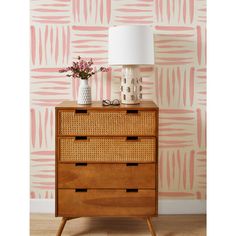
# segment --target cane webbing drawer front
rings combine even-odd
[[[136,188],[140,189],[144,188],[155,189],[155,163],[146,164],[134,163],[126,163],[122,164],[120,163],[112,164],[108,163],[98,164],[77,163],[75,164],[58,164],[58,188],[112,188],[110,189],[119,188]]]
[[[120,190],[111,190],[107,189],[103,190],[91,189],[58,189],[58,215],[61,216],[77,217],[82,216],[136,216],[155,215],[155,190],[135,190],[138,192],[133,192],[128,189]]]
[[[91,110],[93,111],[85,110],[64,110],[59,112],[59,135],[70,135],[74,136],[81,135],[112,135],[116,136],[131,135],[155,136],[156,130],[156,111],[137,111],[137,113],[130,113],[126,111],[101,111]],[[78,113],[78,111],[84,111],[87,113]]]
[[[88,137],[87,140],[77,140],[72,137],[60,137],[58,141],[59,147],[59,153],[60,161],[69,162],[73,161],[80,162],[154,162],[156,157],[155,152],[156,141],[155,137],[142,137],[135,140],[132,139],[130,140],[125,137]]]
[[[74,102],[66,101],[56,107],[56,166],[55,170],[56,182],[56,216],[69,217],[96,216],[152,216],[157,214],[157,181],[158,128],[158,109],[153,102],[143,102],[138,105],[124,105],[103,107],[101,103],[95,102],[91,105],[78,105]]]

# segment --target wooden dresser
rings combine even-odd
[[[150,101],[144,101],[138,105],[102,106],[101,102],[93,102],[92,105],[79,105],[72,101],[66,101],[56,106],[56,198],[55,215],[63,218],[61,224],[56,235],[60,236],[67,220],[80,217],[103,216],[141,217],[146,219],[150,231],[152,235],[156,235],[151,222],[151,217],[157,215],[157,209],[158,193],[157,182],[158,122],[158,109],[154,103]]]

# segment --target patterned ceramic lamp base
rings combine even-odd
[[[139,74],[139,70],[138,66],[128,65],[126,65],[122,67],[121,89],[121,103],[126,104],[139,104],[142,97],[142,95],[140,92],[142,91],[142,87],[141,84],[142,80]]]

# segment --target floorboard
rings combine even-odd
[[[134,218],[115,218],[101,217],[99,218],[80,218],[68,221],[64,229],[62,236],[131,236],[150,236],[146,222],[142,219]],[[206,215],[162,215],[152,219],[154,227],[159,236],[206,236]],[[31,214],[30,219],[30,236],[55,236],[60,223],[61,218],[55,218],[54,215],[46,214]]]

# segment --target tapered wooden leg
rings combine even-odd
[[[148,227],[150,232],[152,236],[156,236],[155,230],[153,226],[151,221],[151,217],[147,217],[146,221],[147,220]]]
[[[57,232],[56,236],[61,236],[63,230],[66,223],[68,219],[63,217],[61,221],[61,223]]]

